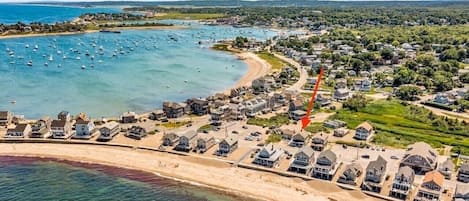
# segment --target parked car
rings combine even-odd
[[[239,132],[235,130],[231,132],[234,134],[239,134]]]
[[[361,157],[365,159],[369,159],[371,157],[368,155],[362,155]]]

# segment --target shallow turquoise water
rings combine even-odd
[[[0,200],[52,200],[57,201],[61,200],[88,201],[105,201],[109,200],[130,201],[203,201],[209,200],[214,201],[224,201],[249,200],[246,198],[232,195],[222,192],[195,186],[163,178],[147,173],[136,171],[97,165],[68,162],[65,163],[47,159],[19,158],[10,157],[0,157]]]
[[[10,110],[18,114],[22,114],[29,118],[37,118],[43,115],[55,115],[62,110],[67,110],[73,113],[85,112],[92,117],[116,116],[129,110],[139,112],[160,108],[164,100],[182,101],[192,97],[204,97],[226,89],[236,83],[247,70],[245,63],[239,60],[233,55],[208,49],[214,40],[231,39],[239,35],[264,39],[274,36],[275,32],[261,29],[249,28],[240,29],[224,26],[207,26],[192,22],[168,21],[177,24],[183,23],[189,28],[173,30],[124,30],[121,34],[97,33],[83,35],[36,37],[9,39],[0,40],[0,100],[0,110]],[[32,60],[32,67],[26,64]],[[17,104],[9,104],[14,100]]]

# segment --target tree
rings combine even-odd
[[[380,51],[380,53],[382,58],[386,60],[388,60],[392,59],[393,55],[394,57],[393,50],[390,48],[386,48]]]
[[[425,54],[424,54],[417,56],[416,61],[416,62],[425,66],[432,66],[433,62],[435,62],[435,59],[433,55]]]
[[[459,80],[464,83],[469,83],[469,72],[465,72],[467,73],[464,73],[459,76]]]
[[[367,101],[365,95],[361,94],[354,94],[353,96],[346,101],[344,102],[343,107],[346,108],[347,108],[353,111],[357,111],[362,108],[366,107]]]
[[[454,48],[450,48],[442,52],[442,54],[440,56],[440,60],[444,61],[451,60],[458,60],[459,58],[458,51]]]
[[[452,79],[451,78],[451,73],[446,72],[442,71],[437,71],[433,77],[435,89],[437,91],[446,91],[450,90],[454,87],[454,83]]]
[[[395,86],[399,86],[405,84],[413,84],[415,80],[417,75],[416,72],[405,67],[401,67],[394,75],[394,84]]]
[[[418,100],[418,96],[421,95],[422,95],[422,91],[417,86],[411,85],[404,85],[406,86],[402,86],[398,89],[397,90],[395,94],[399,99],[409,101],[413,101]]]

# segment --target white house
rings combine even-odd
[[[75,134],[73,137],[73,138],[82,139],[90,139],[92,136],[95,130],[94,131],[95,126],[93,121],[84,120],[82,119],[78,119],[75,124]]]
[[[354,138],[358,140],[367,140],[373,135],[374,131],[373,126],[367,122],[363,122],[362,124],[358,125],[355,131],[355,135]]]
[[[13,129],[8,129],[6,135],[5,133],[5,138],[24,138],[24,137],[29,135],[30,134],[32,130],[30,125],[28,124],[19,124]]]
[[[66,139],[70,137],[72,133],[70,121],[64,120],[53,120],[51,124],[51,132],[52,138],[61,139]]]
[[[118,134],[120,130],[120,127],[118,123],[113,121],[112,121],[105,124],[99,129],[100,135],[98,138],[98,140],[102,141],[106,141],[111,140],[114,136]]]

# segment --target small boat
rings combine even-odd
[[[67,56],[65,55],[63,55],[63,59],[67,59]]]
[[[57,67],[60,68],[62,67],[62,64],[58,64]]]
[[[48,64],[47,61],[46,63],[45,61],[44,66],[46,66],[47,68]]]
[[[53,61],[53,56],[51,54],[49,57],[49,61],[53,62],[51,61]]]
[[[76,60],[80,60],[81,59],[78,55],[78,57],[76,57]]]
[[[103,29],[99,31],[102,33],[119,33],[120,35],[121,31],[113,30],[112,30]]]
[[[10,64],[15,64],[16,62],[15,61],[11,61]]]
[[[98,63],[102,63],[104,61],[100,60],[99,59]]]
[[[81,69],[86,69],[86,67],[87,66],[83,65],[82,64]]]
[[[36,46],[35,44],[34,49],[38,49],[39,48],[37,44]]]
[[[31,59],[30,61],[28,61],[27,65],[30,66],[34,65],[33,64]]]
[[[9,55],[14,55],[15,54],[14,51],[9,51]]]
[[[13,104],[16,104],[16,100],[13,100],[9,103]]]
[[[59,55],[63,53],[61,51],[57,51],[58,56]]]
[[[94,64],[91,64],[90,67],[93,68],[94,68]]]
[[[29,48],[29,44],[27,44],[26,43],[25,48]]]

